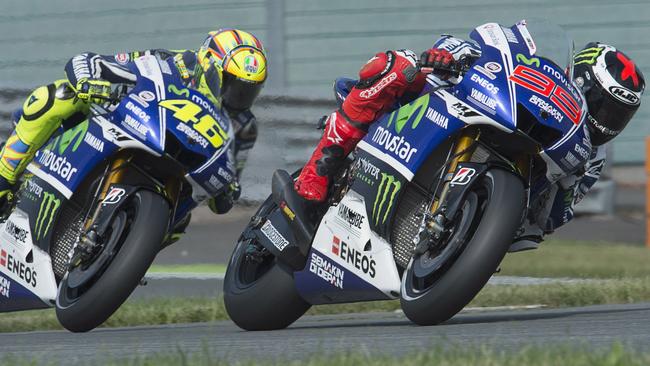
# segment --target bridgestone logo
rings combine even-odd
[[[266,221],[266,223],[261,227],[261,231],[273,244],[278,250],[282,251],[289,243],[289,241],[283,237],[271,223],[270,221]]]

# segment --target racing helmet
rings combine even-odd
[[[209,96],[214,101],[221,101],[227,108],[235,110],[244,110],[250,108],[261,90],[267,76],[267,62],[265,52],[262,43],[254,36],[247,32],[235,29],[221,29],[216,31],[210,32],[197,53],[197,65],[194,76],[199,91]]]
[[[626,126],[640,106],[641,96],[645,87],[645,80],[640,70],[630,58],[612,46],[597,42],[590,42],[574,56],[574,81],[582,90],[588,106],[587,124],[590,132],[592,144],[597,146],[606,143],[618,135]]]

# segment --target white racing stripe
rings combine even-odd
[[[395,169],[409,181],[411,181],[414,175],[410,170],[395,158],[383,152],[377,148],[373,146],[362,140],[357,146],[362,150],[363,150],[389,165]]]
[[[34,163],[30,163],[27,168],[27,170],[36,176],[45,181],[53,187],[62,194],[63,194],[66,199],[69,199],[72,195],[73,192],[60,181],[58,179],[42,170],[36,165]]]

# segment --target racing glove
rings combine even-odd
[[[421,54],[420,60],[420,64],[421,68],[431,68],[434,73],[441,75],[450,75],[451,71],[455,65],[456,61],[453,56],[449,51],[442,49],[437,48],[433,48],[426,51]]]
[[[109,99],[111,95],[111,83],[105,80],[88,78],[82,78],[77,83],[75,89],[77,97],[81,100],[91,103],[101,103]]]
[[[208,206],[213,213],[218,214],[224,214],[228,212],[234,206],[234,201],[238,200],[241,194],[241,185],[237,182],[232,182],[226,189],[223,193],[215,197],[210,198],[208,201]]]

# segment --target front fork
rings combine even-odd
[[[113,187],[121,185],[125,187],[129,185],[137,187],[144,176],[152,187],[174,204],[174,211],[180,194],[181,184],[180,179],[170,178],[164,182],[160,182],[133,164],[133,155],[127,151],[122,151],[116,155],[112,162],[108,165],[94,195],[94,206],[84,220],[84,229],[75,248],[70,264],[70,268],[76,267],[84,261],[92,257],[100,250],[102,241],[101,237],[104,233],[106,225],[107,215],[112,215],[114,210],[107,212],[103,203],[109,195],[109,190]],[[111,203],[110,208],[114,209],[118,206]]]
[[[443,167],[439,181],[442,182],[442,188],[439,190],[437,186],[434,192],[441,191],[439,196],[433,200],[428,212],[424,214],[424,226],[421,230],[416,248],[416,253],[422,254],[427,251],[433,241],[433,243],[439,242],[445,232],[449,217],[455,211],[455,207],[457,207],[458,193],[455,193],[453,199],[449,197],[451,183],[460,164],[465,163],[470,163],[473,156],[479,143],[480,134],[480,130],[468,128],[461,132],[450,152],[449,158]],[[530,171],[530,156],[526,154],[522,154],[511,163],[512,169],[517,171],[522,177],[529,177]],[[447,213],[449,203],[452,206]],[[450,199],[455,202],[452,203],[448,202]]]

